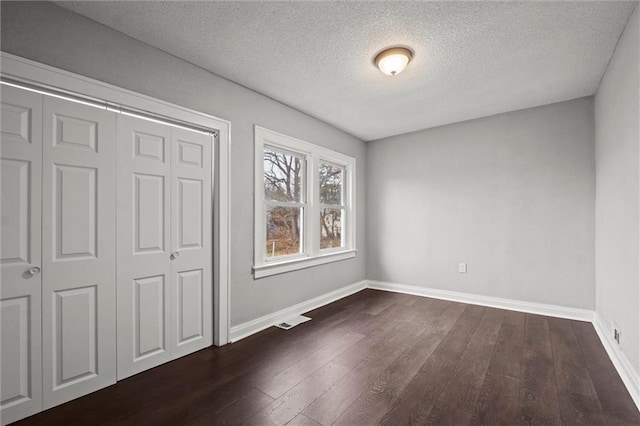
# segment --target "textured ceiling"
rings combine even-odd
[[[590,95],[594,93],[626,22],[637,2],[240,2],[84,2],[57,2],[62,6],[325,121],[364,140],[371,140],[464,120]],[[378,51],[392,45],[407,45],[415,51],[414,59],[403,73],[395,77],[383,75],[371,62]]]

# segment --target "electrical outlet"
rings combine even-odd
[[[618,346],[619,349],[620,345],[621,334],[619,330],[615,329],[614,332],[614,339]]]
[[[612,321],[611,325],[613,333],[614,340],[617,344],[619,348],[620,347],[621,335],[620,329],[618,327],[615,322]]]
[[[459,273],[467,273],[467,264],[465,263],[459,263]]]

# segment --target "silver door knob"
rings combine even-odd
[[[31,267],[28,272],[29,272],[30,275],[34,276],[40,273],[41,270],[40,267],[34,266],[35,267]]]
[[[179,252],[176,251],[176,252],[171,253],[170,258],[171,260],[175,260],[179,255]]]

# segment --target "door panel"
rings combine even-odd
[[[177,305],[178,313],[177,317],[178,321],[177,327],[178,331],[177,345],[179,346],[194,340],[203,338],[203,325],[204,319],[202,313],[203,285],[203,269],[188,271],[178,273],[178,298]]]
[[[168,126],[127,116],[118,116],[118,199],[117,203],[118,231],[118,380],[171,360],[171,351],[168,346],[171,331],[170,278],[170,195],[169,180],[171,171],[170,156],[170,130]]]
[[[139,173],[133,173],[134,181],[133,185],[134,189],[134,215],[135,221],[133,225],[135,238],[135,254],[158,252],[164,252],[165,248],[165,185],[165,176],[152,175]]]
[[[28,272],[33,267],[41,267],[41,253],[42,115],[42,95],[3,86],[0,90],[1,108],[0,147],[1,234],[0,249],[0,355],[0,418],[3,425],[38,412],[42,410],[41,311],[41,296],[42,274],[37,271],[34,275]]]
[[[6,420],[11,421],[34,413],[40,410],[37,403],[41,398],[41,376],[34,377],[34,372],[40,370],[39,366],[33,365],[33,348],[32,333],[33,329],[30,323],[30,307],[34,306],[30,296],[12,298],[3,298],[0,302],[1,339],[2,373],[2,419],[4,424]],[[34,381],[38,381],[35,389],[30,388]]]
[[[165,320],[165,276],[158,276],[135,280],[134,309],[134,340],[135,344],[134,361],[138,361],[166,351],[165,332],[166,327]]]
[[[56,321],[54,334],[55,336],[53,354],[55,368],[54,390],[97,376],[98,356],[98,344],[96,286],[88,287],[56,291],[53,301],[53,315]]]
[[[23,264],[29,263],[29,209],[31,201],[31,161],[1,158],[0,163],[1,180],[6,183],[2,192],[2,215],[3,219],[2,264],[7,265],[14,263]]]
[[[14,328],[3,327],[2,352],[2,362],[15,367],[11,369],[4,369],[2,380],[3,387],[2,392],[3,404],[10,404],[29,397],[29,364],[22,361],[27,359],[29,348],[29,296],[0,300],[1,322],[5,325],[9,325]]]
[[[204,196],[202,179],[193,179],[177,178],[177,191],[178,215],[176,223],[178,228],[177,231],[177,250],[192,249],[203,249],[203,206]]]
[[[54,137],[53,142],[54,146],[65,146],[74,149],[82,149],[97,152],[97,132],[98,122],[90,119],[89,120],[71,116],[67,116],[60,113],[54,113]]]
[[[211,171],[211,159],[212,141],[209,135],[172,127],[171,132],[172,167],[171,172],[172,200],[172,240],[171,245],[178,254],[172,262],[171,273],[172,327],[172,342],[174,358],[212,345],[212,245],[211,212],[212,204]]]
[[[42,95],[35,94],[4,86],[2,87],[2,95],[3,99],[1,113],[1,131],[3,140],[6,144],[8,142],[33,144],[33,140],[32,135],[36,137],[36,141],[41,139],[33,133],[39,133],[40,128],[34,127],[34,124],[41,123]],[[40,146],[37,142],[33,146]]]
[[[49,408],[114,383],[116,379],[115,237],[115,113],[45,96],[43,119],[43,171],[46,183],[43,192],[43,324],[43,385],[44,409]]]
[[[58,261],[76,258],[95,259],[97,251],[97,168],[53,164],[53,174],[52,178],[54,191],[53,226],[55,250],[54,259]]]

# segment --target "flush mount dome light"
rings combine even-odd
[[[403,47],[393,47],[381,51],[375,58],[374,62],[381,72],[388,75],[395,76],[404,70],[413,57],[412,51]]]

